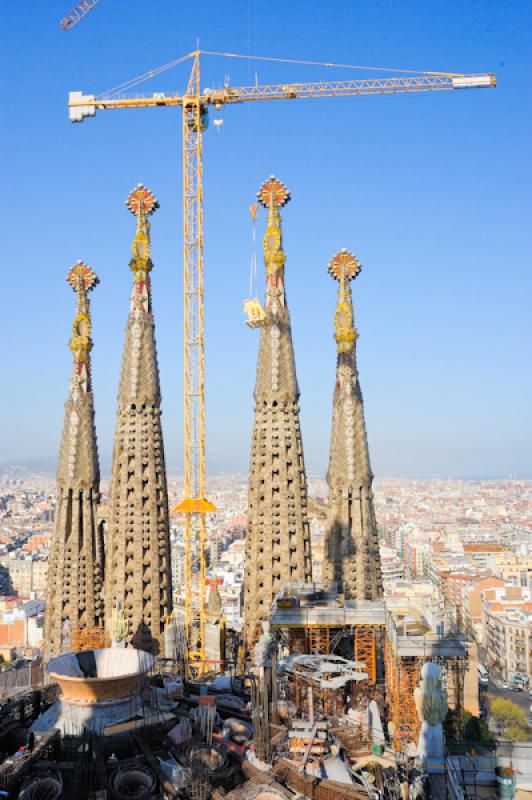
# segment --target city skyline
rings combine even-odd
[[[110,458],[122,338],[130,295],[127,283],[128,214],[119,205],[134,183],[148,182],[162,202],[152,237],[159,278],[154,290],[163,399],[163,426],[170,468],[182,463],[182,392],[180,162],[179,117],[169,112],[106,115],[74,127],[67,122],[66,98],[68,90],[98,91],[191,49],[190,30],[218,30],[200,43],[205,48],[410,68],[497,72],[498,88],[491,92],[455,92],[437,96],[331,100],[274,109],[230,109],[206,137],[207,457],[210,472],[247,471],[257,335],[244,326],[241,304],[248,291],[251,233],[248,207],[260,182],[273,172],[289,185],[297,202],[287,210],[285,244],[295,352],[301,389],[301,424],[309,474],[325,474],[334,358],[332,318],[336,297],[325,272],[328,260],[342,245],[352,250],[364,265],[353,296],[359,339],[358,355],[373,468],[377,475],[428,476],[529,476],[531,378],[526,367],[531,341],[527,312],[531,283],[529,257],[530,163],[525,151],[532,120],[524,102],[530,55],[525,51],[531,11],[520,2],[504,15],[494,2],[456,12],[443,3],[410,6],[408,32],[403,12],[386,3],[356,12],[342,4],[316,3],[312,20],[301,3],[287,11],[228,2],[214,12],[198,6],[177,10],[161,6],[147,14],[140,3],[130,3],[127,15],[104,3],[76,30],[66,34],[56,26],[65,5],[57,1],[33,12],[20,48],[21,9],[6,9],[8,59],[13,75],[2,92],[14,112],[3,132],[4,150],[14,154],[2,171],[12,191],[1,197],[7,262],[17,266],[6,276],[1,334],[8,391],[3,392],[0,463],[36,457],[56,458],[69,362],[64,331],[71,299],[63,276],[80,256],[102,277],[93,311],[94,383],[97,431],[104,475]],[[317,75],[313,68],[207,63],[205,81],[218,81],[229,68],[233,83],[275,80],[309,80]],[[185,83],[186,72],[148,84],[154,91]],[[176,32],[172,44],[156,47],[162,20]],[[38,184],[41,198],[33,211],[25,199]],[[145,43],[142,55],[129,44],[141,32]],[[288,28],[297,20],[299,39],[294,46]],[[138,152],[137,137],[158,145]],[[259,248],[259,297],[265,285]],[[325,154],[317,149],[324,136],[330,145]],[[257,231],[259,242],[266,220],[259,216]],[[300,152],[303,131],[308,152]],[[337,76],[321,69],[319,77]]]

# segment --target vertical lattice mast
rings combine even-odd
[[[324,576],[331,581],[337,581],[339,590],[346,599],[373,600],[382,595],[382,579],[372,489],[372,475],[365,427],[363,403],[356,363],[356,340],[358,336],[354,323],[350,282],[360,273],[361,263],[350,253],[342,249],[330,262],[328,272],[339,282],[338,299],[335,316],[335,337],[338,348],[336,379],[333,400],[333,414],[329,464],[327,479],[329,489],[328,502],[329,513],[324,570]]]
[[[73,364],[69,395],[65,405],[65,416],[57,469],[57,502],[49,565],[44,639],[46,658],[53,657],[68,647],[69,632],[77,628],[92,628],[103,626],[103,610],[102,587],[104,564],[103,539],[97,523],[97,508],[99,501],[99,471],[91,377],[90,353],[92,348],[90,308],[88,294],[98,282],[97,275],[80,260],[68,273],[67,280],[77,295],[77,306],[69,346],[73,355]]]
[[[140,184],[128,197],[127,206],[136,217],[136,231],[130,264],[134,277],[129,316],[127,322],[120,381],[110,490],[107,547],[109,569],[107,575],[105,594],[106,624],[109,628],[113,611],[119,603],[128,624],[128,641],[139,647],[157,652],[161,651],[164,620],[171,609],[171,573],[167,485],[161,422],[161,399],[152,310],[150,273],[153,267],[150,255],[150,232],[149,217],[158,206],[153,194]]]
[[[307,514],[307,489],[299,415],[299,389],[297,381],[289,315],[284,286],[284,267],[286,258],[283,250],[280,210],[289,200],[290,194],[281,182],[272,177],[259,190],[258,199],[268,210],[268,224],[264,240],[264,252],[266,272],[265,318],[262,325],[254,395],[255,405],[248,496],[248,528],[246,548],[244,609],[247,642],[253,643],[261,621],[269,617],[272,600],[283,584],[293,582],[308,582],[311,578],[310,535]]]
[[[186,94],[183,99],[183,164],[184,258],[184,499],[172,511],[185,514],[185,581],[184,614],[187,637],[187,655],[192,670],[201,672],[205,655],[204,646],[204,631],[206,612],[206,513],[217,509],[205,497],[205,394],[204,371],[204,302],[203,185],[202,140],[206,111],[201,97],[199,52],[196,52]]]

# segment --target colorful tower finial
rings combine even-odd
[[[290,320],[284,294],[284,273],[285,255],[282,248],[280,210],[289,200],[289,192],[281,182],[273,177],[264,183],[258,193],[259,202],[268,208],[268,223],[264,243],[264,252],[267,271],[266,282],[265,318],[259,317],[261,330],[254,395],[255,404],[248,500],[248,527],[245,560],[244,602],[245,638],[250,647],[255,645],[260,635],[262,623],[268,619],[273,600],[282,587],[290,583],[310,583],[312,575],[311,542],[308,515],[308,499],[299,411],[299,396]]]
[[[133,256],[130,262],[130,267],[134,274],[134,285],[131,300],[131,309],[136,308],[148,313],[151,309],[151,297],[149,272],[154,268],[150,256],[150,230],[149,217],[160,206],[152,192],[141,184],[138,184],[125,201],[128,208],[137,219],[136,232],[132,247]]]
[[[344,248],[337,253],[329,262],[328,271],[333,278],[339,281],[338,300],[334,319],[335,329],[335,337],[338,347],[338,353],[344,353],[352,350],[358,335],[354,326],[351,292],[349,282],[357,277],[361,269],[361,264],[354,255]]]
[[[261,187],[257,194],[259,201],[264,207],[269,208],[273,206],[280,208],[287,204],[291,198],[290,193],[283,183],[274,176],[271,176]]]
[[[91,335],[92,329],[88,293],[99,283],[99,279],[93,270],[80,260],[68,272],[66,280],[77,294],[76,314],[72,327],[72,336],[68,344],[73,354],[74,362],[71,383],[72,394],[89,392],[91,388],[90,363],[90,352],[93,346]]]
[[[344,249],[334,256],[328,266],[328,273],[339,282],[338,298],[335,316],[335,337],[338,347],[336,363],[336,377],[333,398],[332,429],[327,479],[328,487],[328,509],[322,579],[335,582],[339,593],[347,600],[374,601],[382,596],[382,584],[377,527],[373,502],[371,469],[364,417],[363,399],[358,377],[355,345],[358,335],[355,327],[350,283],[360,272],[362,266],[353,254]]]
[[[265,262],[267,274],[266,279],[266,309],[275,312],[277,311],[277,300],[283,308],[285,304],[284,283],[284,268],[286,257],[282,247],[282,234],[280,209],[290,201],[290,193],[283,183],[272,176],[261,187],[257,194],[259,202],[268,209],[268,223],[263,245]]]
[[[65,647],[75,647],[81,636],[101,633],[103,624],[102,586],[105,562],[103,528],[98,515],[99,494],[99,470],[90,365],[90,353],[92,349],[90,308],[88,294],[99,282],[95,272],[82,261],[77,261],[65,278],[76,294],[76,310],[69,347],[73,355],[73,365],[68,396],[65,404],[64,423],[57,465],[57,477],[56,506],[48,571],[44,636],[44,650],[46,659],[60,654]]]
[[[99,279],[93,270],[81,260],[78,260],[68,273],[66,279],[73,289],[73,290],[77,292],[80,285],[84,288],[86,292],[90,291],[99,283]]]
[[[151,304],[150,269],[151,271],[149,216],[159,207],[154,195],[142,185],[137,185],[125,203],[137,221],[130,266],[135,277],[126,328],[119,387],[113,458],[109,495],[108,533],[106,541],[111,567],[106,576],[104,594],[107,635],[143,649],[161,650],[164,634],[164,621],[171,610],[172,601],[167,483],[161,422],[161,396],[155,337],[155,327]]]
[[[131,212],[136,216],[152,214],[159,206],[159,204],[152,192],[141,184],[139,184],[132,191],[125,202]]]

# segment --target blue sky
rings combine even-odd
[[[251,229],[248,207],[262,181],[274,172],[289,186],[293,197],[284,214],[287,286],[301,393],[302,426],[308,471],[316,475],[326,471],[336,347],[332,338],[335,286],[325,271],[329,259],[341,246],[354,250],[364,266],[354,286],[360,372],[373,465],[376,475],[532,476],[531,374],[531,139],[532,8],[528,2],[452,2],[313,0],[211,0],[104,0],[68,34],[57,25],[74,0],[43,2],[2,4],[1,134],[2,312],[0,319],[3,387],[0,397],[0,461],[56,456],[70,369],[69,336],[75,298],[63,278],[78,257],[90,264],[102,279],[93,296],[94,341],[93,366],[99,444],[105,466],[112,450],[117,385],[131,279],[128,263],[135,222],[122,202],[139,180],[152,189],[162,205],[153,219],[153,296],[162,385],[166,451],[170,465],[182,464],[182,362],[181,153],[180,111],[167,109],[103,112],[79,125],[68,123],[66,105],[69,90],[97,93],[192,50],[198,37],[202,49],[408,69],[498,73],[497,90],[253,104],[223,110],[224,126],[210,128],[205,137],[206,324],[208,461],[211,471],[247,470],[258,335],[243,324],[242,301],[248,293]],[[227,75],[233,84],[281,82],[345,77],[345,72],[312,67],[209,59],[204,61],[203,86],[221,85]],[[145,84],[146,92],[184,90],[188,69],[181,67]],[[265,221],[264,211],[258,221],[259,248]]]

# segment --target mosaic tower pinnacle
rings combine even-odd
[[[299,415],[299,394],[292,341],[290,318],[286,301],[284,269],[286,258],[283,248],[280,210],[290,199],[289,192],[281,182],[273,177],[263,185],[258,193],[259,202],[268,209],[268,222],[264,242],[266,273],[265,313],[262,321],[254,398],[255,407],[248,494],[248,529],[246,546],[244,612],[247,642],[252,643],[262,621],[269,617],[272,600],[283,584],[289,582],[308,582],[311,578],[310,534],[307,513],[307,489]]]
[[[335,388],[333,398],[333,415],[328,474],[328,516],[324,570],[324,578],[337,582],[339,591],[345,599],[374,600],[382,595],[382,581],[372,489],[372,476],[365,425],[363,403],[356,362],[356,342],[358,335],[355,329],[350,282],[360,273],[361,263],[350,253],[342,249],[330,262],[328,271],[339,283],[335,322],[335,336],[338,351]]]
[[[118,405],[110,489],[107,549],[109,566],[105,589],[105,613],[108,626],[116,608],[120,607],[128,625],[127,640],[140,648],[157,652],[161,651],[164,620],[171,609],[171,573],[167,484],[161,423],[161,399],[152,310],[150,273],[153,266],[150,256],[150,230],[149,217],[159,205],[150,190],[139,184],[125,203],[136,218],[136,231],[130,265],[134,278],[129,314],[126,329],[118,397]]]
[[[92,348],[90,307],[88,294],[98,282],[96,274],[84,262],[78,261],[66,277],[77,297],[76,311],[69,346],[73,356],[73,363],[69,394],[65,406],[64,424],[57,467],[57,501],[49,564],[44,640],[46,658],[50,658],[69,648],[69,639],[73,629],[103,627],[103,600],[102,596],[104,563],[103,537],[97,521],[97,507],[100,499],[99,486],[100,481],[91,377],[90,353]]]

